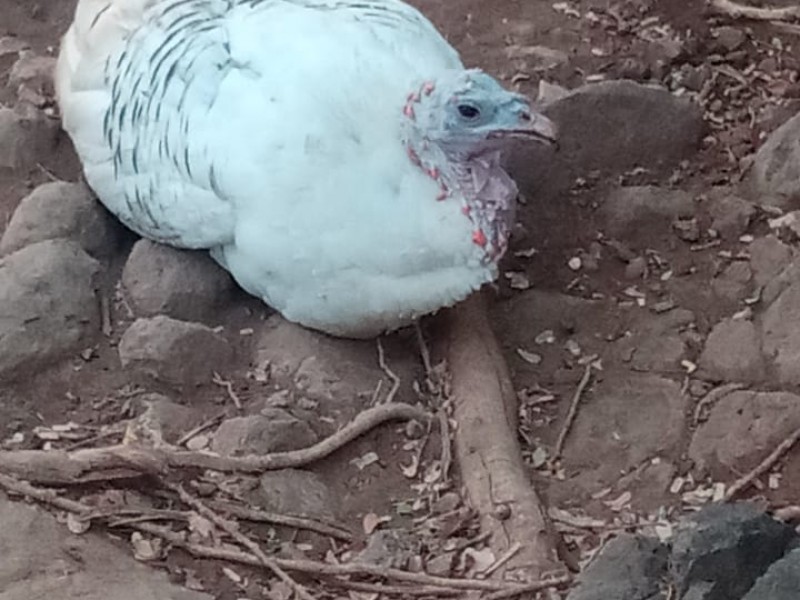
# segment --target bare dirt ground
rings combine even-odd
[[[716,385],[737,382],[754,391],[796,391],[797,384],[780,379],[770,367],[743,362],[727,370],[698,368],[710,332],[722,320],[747,309],[751,272],[737,276],[737,267],[750,261],[749,244],[770,234],[766,221],[777,213],[755,211],[728,236],[709,236],[712,222],[723,222],[702,201],[675,226],[674,215],[637,221],[610,234],[603,203],[617,186],[654,184],[670,193],[681,190],[697,200],[738,182],[763,139],[800,108],[800,56],[795,37],[769,24],[733,23],[723,36],[700,0],[542,2],[538,0],[417,0],[417,4],[462,53],[466,63],[485,69],[535,98],[542,80],[569,88],[601,80],[657,81],[701,96],[708,133],[698,154],[674,169],[598,176],[586,172],[564,190],[533,180],[534,166],[518,174],[526,204],[519,219],[526,227],[507,263],[493,317],[520,399],[520,435],[535,483],[554,513],[577,563],[612,534],[690,510],[721,493],[718,483],[732,481],[757,464],[788,431],[800,408],[755,407],[747,402],[729,415],[698,413],[697,402]],[[123,265],[120,259],[104,277],[114,331],[68,361],[0,386],[0,437],[6,448],[40,448],[54,440],[30,434],[34,429],[72,422],[85,426],[88,438],[70,442],[56,436],[58,448],[91,443],[91,436],[133,414],[136,398],[157,391],[193,408],[202,420],[223,412],[234,417],[233,396],[246,407],[259,406],[286,387],[280,377],[281,361],[294,368],[315,351],[327,367],[309,371],[304,410],[316,413],[321,434],[348,419],[367,404],[378,380],[385,379],[378,393],[385,395],[390,382],[378,364],[375,344],[321,344],[276,326],[265,306],[237,291],[208,324],[228,331],[236,359],[220,375],[232,392],[221,381],[178,390],[120,368],[117,345],[132,316],[115,287]],[[434,436],[421,450],[415,432],[386,424],[313,466],[337,503],[336,519],[356,532],[358,552],[380,517],[423,538],[418,499],[445,498],[457,485],[430,486],[437,480],[430,467],[440,459],[440,443]],[[74,0],[32,3],[21,0],[0,0],[0,35],[22,39],[39,55],[53,54],[71,18]],[[0,168],[0,235],[19,201],[36,185],[54,179],[79,181],[79,165],[64,135],[26,172]],[[257,575],[245,585],[212,561],[199,563],[174,552],[160,564],[182,584],[188,579],[223,600],[257,594]],[[414,382],[424,378],[412,332],[386,339],[386,362],[401,377],[400,400],[415,401]],[[800,455],[794,451],[755,493],[766,506],[798,504]],[[551,464],[552,452],[577,385],[589,364],[597,365],[559,463]],[[15,91],[3,85],[17,54],[0,52],[0,103],[12,104]],[[445,526],[450,536],[474,526],[461,514]],[[265,382],[257,376],[260,365],[252,356],[268,357],[274,377]],[[419,456],[422,476],[406,469]],[[600,113],[582,117],[587,124],[606,118]],[[455,515],[459,501],[440,510]],[[325,386],[339,386],[326,402]],[[659,126],[659,114],[641,118]],[[312,539],[314,551],[324,552],[324,544]],[[699,467],[697,457],[716,456]],[[756,425],[741,424],[743,413]],[[328,379],[331,368],[340,380]]]

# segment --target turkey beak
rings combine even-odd
[[[489,135],[490,137],[497,138],[510,137],[532,141],[557,148],[558,130],[554,122],[540,113],[533,111],[526,107],[517,113],[518,120],[515,126],[498,130]]]
[[[547,145],[552,145],[557,146],[558,138],[558,129],[554,122],[542,114],[537,112],[524,110],[520,114],[520,128],[512,133],[519,136]]]

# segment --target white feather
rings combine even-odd
[[[471,241],[471,223],[461,214],[459,202],[435,202],[438,186],[409,160],[400,141],[401,112],[409,90],[445,71],[463,68],[457,54],[418,11],[397,0],[80,0],[74,22],[63,39],[56,82],[65,128],[75,142],[88,181],[103,203],[132,229],[150,238],[186,248],[206,248],[249,291],[297,322],[338,335],[363,337],[407,324],[412,319],[458,301],[495,276],[494,266],[481,263],[482,253]]]

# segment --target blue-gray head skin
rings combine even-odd
[[[418,114],[421,126],[425,126],[427,139],[436,143],[451,157],[472,157],[508,147],[511,139],[521,139],[550,145],[556,143],[557,131],[552,121],[532,108],[530,100],[524,95],[506,90],[496,79],[479,70],[468,70],[449,73],[437,79],[427,101],[422,97],[422,106]]]
[[[502,167],[503,152],[517,139],[550,145],[555,145],[557,134],[556,127],[548,118],[533,109],[529,100],[523,95],[506,90],[492,77],[478,70],[448,72],[410,92],[403,110],[405,117],[404,141],[410,160],[440,185],[440,192],[436,199],[442,201],[455,197],[461,201],[461,213],[471,221],[473,243],[480,248],[484,264],[495,265],[506,251],[515,213],[516,185]]]

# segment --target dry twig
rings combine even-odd
[[[175,444],[178,447],[184,446],[187,442],[199,434],[220,422],[225,417],[225,413],[221,413],[208,419],[189,431],[179,438]]]
[[[226,532],[258,558],[261,564],[272,572],[281,580],[293,589],[297,596],[303,600],[315,600],[313,596],[302,586],[298,583],[271,558],[264,553],[258,544],[241,532],[235,524],[223,518],[199,500],[185,490],[182,485],[164,484],[178,494],[181,500],[192,507],[202,516],[208,519]]]
[[[353,542],[353,536],[351,532],[339,525],[326,523],[313,519],[264,511],[237,505],[222,501],[208,500],[207,504],[213,509],[247,521],[267,523],[311,531],[346,542]]]
[[[696,427],[703,418],[704,409],[712,407],[717,402],[732,392],[738,391],[745,388],[745,384],[735,383],[729,383],[715,388],[709,391],[696,405],[693,415],[693,423]]]
[[[764,21],[788,21],[800,19],[800,6],[776,7],[755,7],[742,4],[728,0],[709,0],[709,8],[715,13],[735,19],[746,19]]]
[[[432,592],[440,594],[455,593],[471,590],[503,593],[497,598],[507,598],[565,584],[570,580],[567,576],[523,584],[492,580],[448,578],[359,563],[332,564],[315,561],[275,558],[268,560],[284,571],[294,571],[317,577],[332,577],[337,585],[348,587],[350,582],[338,578],[352,576],[368,576],[410,584],[429,587]],[[143,522],[130,522],[130,528],[161,538],[176,547],[182,548],[197,558],[225,560],[242,564],[261,567],[265,566],[261,559],[253,553],[219,547],[205,546],[189,542],[184,535],[165,527]],[[83,503],[59,497],[54,491],[37,488],[26,482],[0,474],[0,486],[11,492],[27,496],[45,504],[82,516],[90,514],[93,510]],[[383,593],[405,593],[413,595],[421,595],[417,589],[396,586],[381,586]],[[191,495],[185,495],[186,501],[207,518],[215,522],[210,515],[188,500]],[[369,584],[352,582],[357,589]],[[236,528],[233,524],[226,521],[227,525]]]
[[[228,395],[234,404],[237,410],[242,410],[242,404],[240,399],[235,392],[232,381],[224,380],[218,372],[214,372],[212,379],[213,383],[226,389]]]
[[[379,366],[389,378],[392,382],[392,386],[383,403],[389,403],[393,402],[400,388],[401,380],[399,376],[392,370],[391,370],[386,362],[384,348],[379,337],[376,341],[377,345]]]
[[[583,394],[591,379],[592,371],[592,363],[587,364],[583,375],[574,394],[566,417],[556,443],[553,456],[551,461],[556,461],[561,457],[566,439],[570,431],[578,410],[579,405]]]
[[[758,478],[766,473],[777,463],[779,459],[791,449],[800,439],[800,428],[798,428],[787,438],[780,443],[767,458],[745,475],[733,482],[726,492],[723,498],[724,501],[729,501],[734,498],[737,494],[748,487]]]
[[[84,449],[73,452],[34,450],[0,451],[0,470],[31,482],[60,485],[71,485],[89,482],[133,477],[145,474],[161,476],[170,468],[197,468],[228,472],[258,472],[304,466],[326,457],[366,432],[387,421],[415,419],[425,423],[430,416],[423,410],[407,404],[394,402],[377,406],[364,411],[339,431],[310,447],[299,450],[262,455],[230,457],[201,452],[187,451],[162,446],[154,448],[119,445],[101,448]]]

